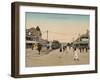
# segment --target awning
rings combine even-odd
[[[79,42],[75,42],[72,44],[89,44],[89,41],[80,41]]]
[[[34,41],[26,41],[26,43],[38,43],[40,42]]]

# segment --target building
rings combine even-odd
[[[39,43],[42,38],[42,34],[41,31],[37,25],[37,27],[35,28],[33,27],[29,29],[26,29],[26,48],[28,48],[32,46],[32,44],[36,44]],[[39,30],[37,30],[37,28],[38,27]]]
[[[78,49],[82,50],[86,49],[86,52],[89,48],[89,39],[90,41],[89,36],[89,31],[85,32],[87,33],[81,35],[74,41],[73,42],[72,46],[73,44],[73,48],[80,48]]]
[[[42,33],[38,25],[36,28],[33,27],[29,29],[26,29],[26,48],[31,48],[33,44],[35,44],[39,43],[44,46],[48,43],[48,41],[43,39],[42,38]]]

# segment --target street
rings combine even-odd
[[[76,65],[89,64],[89,53],[83,52],[85,53],[80,53],[79,56],[79,61],[74,61],[73,56],[74,54],[72,50],[65,50],[64,52],[60,52],[59,49],[53,50],[48,50],[50,51],[46,50],[48,51],[42,50],[40,55],[39,55],[37,50],[27,49],[26,50],[26,67],[30,67],[41,66],[59,66],[63,65],[61,66],[66,65]]]

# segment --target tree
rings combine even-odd
[[[41,31],[38,25],[36,28],[37,33],[38,31],[39,36],[43,36],[42,35]]]
[[[38,25],[36,28],[37,31],[40,31],[40,29]]]

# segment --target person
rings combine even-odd
[[[33,42],[32,47],[32,51],[34,48],[35,44]]]
[[[81,48],[79,48],[80,52],[81,54]]]
[[[63,46],[63,53],[65,51],[66,47],[67,46]]]
[[[34,47],[34,44],[32,44],[31,48],[33,51]]]
[[[47,49],[48,51],[50,47],[49,45],[46,45]]]
[[[60,52],[63,52],[63,45],[61,44],[60,48]]]
[[[75,48],[74,51],[74,61],[79,61],[79,53],[78,48]]]
[[[40,52],[42,48],[42,46],[39,42],[38,44],[38,48],[37,49],[39,53],[40,56]]]
[[[62,52],[62,48],[60,46],[60,52]]]

